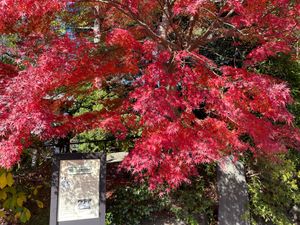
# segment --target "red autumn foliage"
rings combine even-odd
[[[217,1],[199,0],[195,1],[143,0],[74,1],[71,11],[69,2],[51,0],[43,1],[31,0],[21,1],[3,0],[0,4],[0,31],[3,36],[17,35],[18,39],[14,47],[3,44],[1,48],[1,54],[14,53],[13,64],[0,63],[0,166],[9,167],[19,160],[22,150],[30,145],[30,141],[33,136],[46,140],[72,135],[95,128],[103,128],[120,138],[124,138],[130,130],[142,129],[142,136],[137,141],[128,158],[124,161],[123,166],[139,176],[148,178],[152,188],[166,183],[175,188],[183,182],[188,182],[189,176],[197,174],[196,166],[201,163],[213,162],[228,154],[239,155],[248,150],[252,151],[255,155],[270,155],[285,151],[288,147],[300,148],[300,131],[293,126],[293,117],[287,109],[287,105],[293,103],[287,84],[268,75],[251,72],[256,65],[270,57],[276,57],[277,53],[294,54],[299,31],[300,6],[296,1],[286,0],[269,0],[241,1],[237,0]],[[76,103],[76,95],[82,85],[89,82],[94,83],[93,88],[102,88],[108,83],[114,82],[113,89],[119,93],[119,99],[110,101],[105,109],[76,116],[64,112],[64,107],[69,107]],[[65,15],[72,17],[77,7],[96,7],[97,15],[88,14],[87,21],[97,24],[95,34],[100,35],[99,42],[92,43],[93,32],[86,33],[85,37],[74,32],[69,37],[56,32],[52,22],[61,17],[57,23],[62,23]],[[241,65],[230,64],[221,67],[215,59],[200,53],[202,48],[206,48],[209,44],[224,39],[232,39],[232,47],[238,50],[246,45],[252,48],[241,61]]]

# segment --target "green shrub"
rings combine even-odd
[[[0,219],[10,224],[17,224],[18,222],[25,223],[29,221],[31,217],[30,204],[35,203],[38,208],[44,208],[44,203],[37,199],[37,195],[39,190],[42,186],[31,187],[30,189],[26,189],[21,185],[15,182],[12,172],[4,169],[0,169]]]
[[[170,206],[170,210],[176,217],[178,219],[190,225],[198,225],[200,217],[205,217],[212,224],[215,219],[214,210],[217,204],[216,189],[216,164],[207,164],[200,166],[199,170],[201,175],[197,178],[192,180],[192,184],[186,184],[182,185],[179,189],[172,192],[169,197]]]
[[[150,215],[163,209],[166,205],[165,199],[158,197],[158,195],[149,191],[148,187],[145,185],[136,185],[132,186],[124,186],[117,189],[114,193],[111,199],[108,199],[107,204],[107,212],[108,212],[106,216],[108,224],[113,225],[139,225],[142,220],[150,217]]]
[[[253,161],[248,166],[247,180],[248,184],[248,189],[250,197],[250,213],[253,224],[257,224],[260,220],[278,225],[284,225],[293,224],[291,212],[293,206],[300,204],[300,170],[299,166],[300,154],[292,151],[289,154],[281,155],[278,162],[271,162],[265,159],[260,159]]]

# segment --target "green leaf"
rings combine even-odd
[[[33,195],[37,195],[38,193],[38,189],[36,187],[33,192]]]
[[[7,194],[5,190],[0,190],[0,200],[6,200],[7,196]]]
[[[5,186],[6,188],[7,182],[6,172],[4,172],[0,177],[0,189],[3,189]]]
[[[0,211],[0,218],[4,218],[6,214],[5,215],[5,211]]]
[[[23,223],[26,223],[31,218],[31,214],[29,210],[27,208],[23,208],[23,210],[20,217],[20,221]]]
[[[12,174],[10,173],[8,173],[6,178],[7,180],[7,184],[10,188],[14,183],[14,180]]]
[[[26,196],[25,193],[21,192],[19,194],[18,192],[17,205],[19,206],[23,206],[23,204],[26,200]]]
[[[44,206],[43,202],[42,202],[38,200],[36,200],[37,206],[40,208],[44,208]]]
[[[18,219],[21,217],[21,212],[17,212],[15,215],[15,218]]]
[[[9,209],[14,210],[14,209],[16,205],[16,197],[14,196],[10,198],[8,198],[4,201],[3,206],[5,209]]]

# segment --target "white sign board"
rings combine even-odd
[[[61,160],[60,163],[59,179],[58,202],[58,222],[59,222],[90,219],[99,218],[99,196],[100,192],[99,188],[100,166],[100,159],[83,159],[81,160]]]

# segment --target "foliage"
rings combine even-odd
[[[184,184],[179,188],[171,193],[169,197],[171,199],[169,200],[170,204],[169,206],[171,213],[172,211],[177,218],[189,225],[195,225],[202,224],[204,219],[205,223],[212,224],[215,219],[214,211],[217,205],[216,188],[216,167],[213,163],[212,165],[202,165],[202,171],[201,176],[193,180],[191,184]]]
[[[279,163],[271,163],[264,159],[257,159],[254,163],[250,163],[250,168],[248,168],[248,174],[247,179],[250,198],[250,213],[252,218],[253,224],[255,224],[260,221],[260,218],[267,222],[272,222],[273,224],[280,225],[294,224],[293,221],[292,211],[293,207],[300,204],[300,189],[299,185],[300,177],[300,163],[299,158],[300,156],[298,152],[290,152],[289,154],[281,155]]]
[[[108,205],[107,212],[108,210],[107,218],[108,224],[115,225],[120,225],[118,224],[127,225],[139,225],[143,219],[151,217],[150,215],[165,208],[166,206],[166,202],[158,197],[154,193],[150,192],[146,185],[136,186],[131,186],[121,187],[116,190],[113,194],[112,198],[108,199],[107,205]]]
[[[252,162],[253,159],[249,160],[248,175],[248,183],[250,198],[250,206],[251,216],[254,224],[259,223],[261,220],[275,224],[294,224],[292,213],[293,213],[294,207],[299,205],[300,198],[299,183],[300,179],[299,175],[300,169],[300,157],[299,153],[291,149],[287,154],[279,156],[279,162],[272,164],[263,158],[256,161]],[[300,126],[300,115],[300,66],[299,62],[295,61],[288,55],[281,54],[279,57],[272,57],[268,60],[260,64],[256,69],[257,71],[262,73],[271,74],[275,77],[287,81],[289,86],[291,87],[291,92],[295,100],[292,105],[289,106],[290,111],[295,115],[295,125]]]
[[[38,208],[44,208],[44,203],[37,199],[37,195],[39,190],[42,186],[37,186],[32,188],[30,192],[29,192],[16,183],[15,182],[12,172],[1,169],[0,172],[0,218],[10,223],[10,224],[14,224],[16,221],[20,221],[21,223],[25,223],[30,220],[31,214],[29,205],[35,202]]]
[[[300,127],[300,62],[292,59],[291,56],[287,55],[282,55],[282,54],[278,57],[274,58],[274,57],[261,64],[257,69],[259,72],[267,74],[272,74],[274,77],[287,81],[291,89],[291,92],[295,100],[292,105],[289,106],[290,111],[292,112],[295,117],[295,124]]]
[[[151,220],[162,215],[171,215],[182,221],[190,225],[195,225],[199,224],[200,216],[204,217],[200,219],[205,219],[210,222],[215,221],[215,212],[217,197],[215,184],[216,180],[216,166],[207,164],[198,168],[203,176],[193,179],[191,185],[183,184],[176,190],[174,190],[169,193],[163,192],[158,194],[159,189],[154,192],[150,191],[148,186],[144,184],[136,184],[132,186],[121,186],[116,189],[108,200],[108,213],[106,216],[107,220],[107,224],[116,225],[120,224],[129,225],[139,224],[146,219]]]
[[[73,1],[49,0],[43,1],[31,0],[19,1],[7,0],[0,3],[0,34],[17,37],[1,45],[0,54],[9,55],[10,61],[1,56],[0,72],[0,165],[9,168],[19,160],[23,149],[31,145],[35,137],[43,141],[56,138],[73,137],[85,131],[99,129],[112,134],[119,139],[124,139],[130,133],[142,133],[123,166],[141,178],[149,177],[148,181],[152,189],[167,184],[172,188],[178,187],[192,176],[197,174],[197,165],[214,162],[229,154],[239,155],[249,149],[255,156],[272,155],[287,151],[289,147],[300,148],[300,132],[293,124],[293,117],[286,107],[292,102],[289,86],[278,79],[255,71],[256,66],[272,57],[277,57],[280,53],[289,54],[296,60],[299,30],[300,4],[293,0],[254,0],[250,1],[224,0],[220,1],[144,0]],[[226,54],[233,53],[233,59],[222,58],[219,51],[213,51],[222,40],[226,40]],[[88,104],[88,110],[77,110],[83,101],[79,98],[89,96],[97,102],[97,108]],[[75,27],[64,33],[62,28],[69,24]],[[81,28],[95,23],[93,28],[83,32]],[[106,100],[99,92],[111,95]],[[211,54],[201,53],[208,48]],[[241,137],[249,136],[250,143]]]

